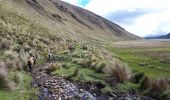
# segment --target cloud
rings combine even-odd
[[[131,10],[119,10],[112,12],[109,13],[105,15],[104,16],[114,22],[118,23],[122,23],[126,24],[131,25],[133,24],[133,20],[142,15],[149,13],[150,12],[145,9],[133,9]]]
[[[169,32],[170,32],[170,5],[169,7],[170,1],[168,0],[124,0],[87,0],[88,2],[87,1],[85,5],[84,3],[86,0],[64,0],[76,5],[83,7],[86,9],[91,11],[108,19],[118,24],[126,29],[126,30],[139,36],[145,36],[149,34],[165,34]]]

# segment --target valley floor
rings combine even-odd
[[[117,57],[123,61],[128,63],[129,67],[130,67],[133,69],[131,70],[143,72],[148,75],[155,78],[164,77],[170,78],[170,44],[170,40],[166,39],[160,39],[158,40],[154,39],[152,40],[143,40],[131,41],[127,41],[117,42],[113,43],[111,47],[109,47],[107,48],[117,56],[115,57]]]
[[[14,91],[10,92],[6,92],[0,91],[1,98],[12,100],[14,95],[16,95],[16,99],[20,98],[22,100],[29,100],[30,98],[34,100],[70,100],[81,100],[79,99],[88,100],[126,100],[155,100],[159,99],[168,100],[170,96],[169,89],[170,91],[170,87],[166,80],[170,78],[170,49],[169,40],[139,40],[137,41],[125,41],[99,45],[95,46],[86,44],[82,45],[76,45],[73,50],[67,50],[55,53],[54,53],[52,58],[48,63],[43,59],[39,59],[38,63],[31,74],[27,74],[23,71],[17,72],[23,75],[22,85],[26,85],[21,89],[18,89]],[[142,82],[147,83],[149,79],[149,84],[142,84]],[[146,77],[150,77],[148,79],[144,80]],[[155,82],[157,86],[153,87]],[[30,76],[33,78],[32,83]],[[127,76],[131,75],[131,78],[127,77]],[[147,86],[147,88],[144,87]]]

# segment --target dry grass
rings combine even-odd
[[[107,66],[106,63],[107,62],[102,61],[98,63],[95,67],[96,72],[100,73],[104,72],[105,67]]]
[[[114,47],[123,48],[146,48],[161,47],[170,47],[169,42],[170,44],[170,41],[168,40],[137,40],[135,41],[123,41],[115,42],[112,44]]]
[[[152,80],[152,79],[146,76],[145,76],[141,82],[140,84],[140,88],[143,90],[145,90],[144,94],[157,99],[161,99],[163,94],[168,90],[168,80],[165,78],[161,78],[156,80]]]
[[[51,63],[50,65],[49,63],[47,70],[46,68],[47,72],[53,72],[59,69],[60,69],[61,65],[58,63]]]
[[[147,76],[143,76],[145,77],[141,80],[140,85],[140,89],[145,90],[150,88],[151,87],[151,83],[153,81]]]
[[[143,78],[145,75],[143,72],[137,72],[136,74],[135,72],[131,78],[132,82],[135,83],[140,83],[140,82]]]
[[[7,83],[7,76],[8,72],[7,71],[7,67],[5,63],[6,62],[0,62],[0,88],[4,88]]]
[[[122,83],[122,82],[126,81],[130,79],[131,73],[127,66],[128,65],[124,65],[120,63],[116,62],[115,61],[115,65],[112,65],[115,67],[111,67],[111,75],[116,78],[117,81]]]
[[[13,81],[9,81],[8,78],[7,66],[6,66],[5,62],[0,62],[0,89],[7,90],[14,90],[16,86],[14,82]]]

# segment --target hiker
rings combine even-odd
[[[34,61],[33,65],[35,65],[37,60],[37,56],[33,56],[33,61]]]
[[[30,52],[27,62],[29,69],[29,70],[31,73],[34,65],[35,65],[36,61],[36,60],[35,56],[31,53]]]
[[[50,51],[48,54],[48,60],[50,61],[52,58],[52,53]]]

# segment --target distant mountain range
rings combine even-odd
[[[167,33],[169,34],[158,36],[150,36],[144,38],[146,39],[170,39],[170,33]]]

